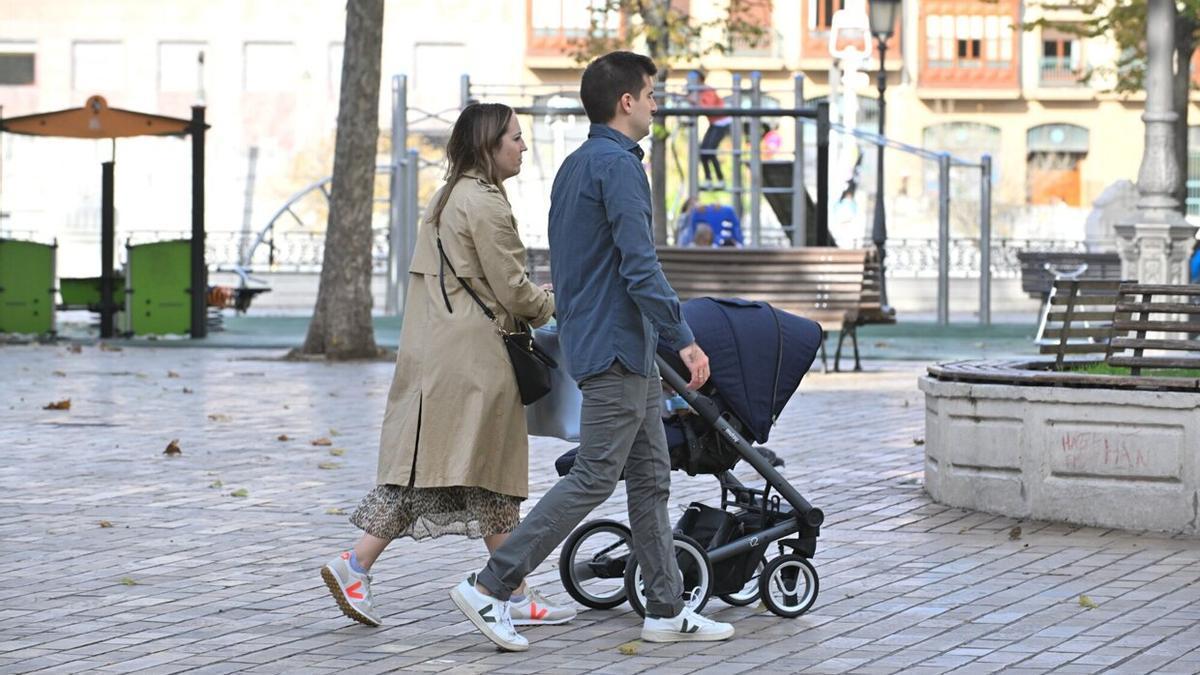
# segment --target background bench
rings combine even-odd
[[[681,299],[709,296],[742,298],[767,302],[780,309],[817,321],[827,332],[840,332],[833,368],[840,371],[840,352],[845,339],[849,335],[853,345],[856,370],[861,370],[856,331],[858,326],[870,323],[895,323],[895,312],[883,307],[880,301],[880,268],[872,250],[864,249],[845,249],[817,247],[766,249],[704,248],[682,248],[660,247],[657,252],[665,274]],[[822,358],[827,370],[827,361],[822,343]]]
[[[1130,367],[1132,376],[1140,375],[1142,368],[1169,369],[1200,369],[1200,326],[1186,320],[1200,313],[1200,305],[1193,302],[1200,297],[1200,285],[1149,285],[1126,283],[1120,285],[1113,328],[1113,336],[1109,342],[1105,360],[1109,365]],[[1146,350],[1152,350],[1155,354],[1146,354]]]
[[[1019,251],[1017,255],[1021,270],[1022,290],[1032,298],[1044,299],[1051,291],[1056,274],[1086,280],[1098,280],[1121,281],[1121,262],[1117,253],[1090,253],[1034,251]],[[1086,265],[1077,275],[1070,273]]]

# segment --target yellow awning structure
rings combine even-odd
[[[192,131],[192,120],[142,113],[109,107],[105,99],[97,95],[90,97],[84,107],[22,116],[0,120],[0,131],[27,135],[99,139],[124,137],[185,135]]]

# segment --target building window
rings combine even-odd
[[[1078,37],[1060,31],[1046,30],[1042,37],[1042,51],[1040,65],[1040,83],[1044,86],[1071,86],[1080,84],[1082,48]]]
[[[601,39],[618,37],[622,28],[622,16],[619,10],[605,10],[611,4],[606,0],[527,0],[528,51],[537,53],[550,54],[565,54],[573,42],[592,36]]]
[[[1049,124],[1031,128],[1027,134],[1027,201],[1031,204],[1064,204],[1076,207],[1082,205],[1080,163],[1087,155],[1089,144],[1089,133],[1086,128],[1070,124]]]
[[[74,91],[87,93],[112,92],[124,89],[126,78],[125,52],[123,44],[119,42],[77,42],[73,44],[72,83]]]
[[[978,161],[982,153],[997,157],[1001,154],[1001,133],[999,128],[991,125],[971,122],[949,122],[929,126],[924,129],[922,142],[924,148],[937,152],[946,152],[969,161]],[[979,195],[978,173],[973,171],[951,170],[951,195]],[[923,179],[925,195],[938,195],[939,170],[936,162],[923,162]],[[996,161],[993,165],[992,184],[998,186],[1000,178],[1000,163]]]
[[[930,15],[925,18],[926,38],[926,63],[928,68],[962,68],[969,69],[984,68],[1006,69],[1012,65],[1014,33],[1012,17],[992,16],[970,16]]]
[[[297,57],[293,43],[248,42],[244,45],[243,84],[244,91],[254,93],[294,93],[298,83]]]
[[[0,86],[14,86],[31,85],[35,83],[35,74],[36,58],[33,52],[34,45],[30,43],[0,43]]]
[[[206,44],[198,42],[161,42],[159,48],[158,91],[166,93],[184,93],[195,94],[203,91],[203,65],[202,60]]]

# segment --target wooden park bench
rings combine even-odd
[[[1105,354],[1112,334],[1115,309],[1118,301],[1118,291],[1122,281],[1066,279],[1060,278],[1054,280],[1044,308],[1035,341],[1041,354],[1051,354],[1055,356],[1055,370],[1061,370],[1065,359],[1070,355]]]
[[[1055,279],[1061,277],[1085,280],[1098,280],[1117,281],[1121,280],[1121,262],[1117,253],[1047,251],[1017,251],[1021,272],[1022,290],[1032,298],[1045,299],[1050,293]]]
[[[1105,362],[1111,366],[1129,367],[1133,376],[1140,376],[1142,368],[1165,369],[1200,369],[1200,324],[1187,320],[1200,314],[1200,304],[1196,304],[1195,299],[1200,298],[1200,285],[1157,285],[1126,283],[1120,285],[1112,328],[1113,332],[1106,351]]]
[[[817,247],[766,249],[724,248],[682,248],[660,247],[657,252],[665,274],[681,300],[707,296],[734,297],[767,302],[780,309],[817,321],[827,333],[838,331],[839,337],[833,368],[840,371],[840,355],[845,338],[849,336],[853,346],[856,370],[861,370],[856,331],[859,326],[872,323],[895,323],[894,311],[883,307],[880,300],[880,267],[872,251],[865,249],[844,249]],[[829,370],[823,342],[821,352],[824,368]]]

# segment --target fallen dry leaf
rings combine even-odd
[[[324,470],[331,470],[340,468],[340,464],[336,462],[323,462],[318,464],[318,468]]]
[[[140,583],[130,577],[126,576],[121,578],[120,581],[121,584],[128,586],[138,585]]]
[[[312,440],[311,443],[314,446],[331,446],[332,442],[329,438],[323,437]]]
[[[178,378],[180,377],[179,373],[172,371],[168,371],[167,373],[167,377],[170,378]]]
[[[172,439],[163,452],[163,454],[171,457],[182,455],[182,450],[178,443],[178,439]]]
[[[1089,596],[1081,594],[1078,600],[1080,606],[1087,609],[1094,609],[1098,607],[1098,606]]]
[[[638,654],[638,648],[641,642],[636,640],[622,644],[618,648],[618,652],[623,655],[628,656],[633,656]]]
[[[328,515],[344,515],[343,509],[336,507],[330,507],[324,512]]]
[[[223,484],[221,480],[218,479],[214,481],[208,486],[211,488],[219,488],[223,487]]]
[[[119,352],[123,351],[123,348],[103,342],[98,345],[100,350],[104,351],[113,352]]]
[[[183,387],[182,389],[182,393],[186,394],[190,394],[194,393],[192,389],[187,387]]]
[[[111,528],[114,526],[113,525],[110,521],[106,520],[100,520],[99,523],[99,527],[104,528]]]
[[[336,436],[340,435],[339,434],[338,430],[334,429],[335,428],[330,428],[329,430],[329,434],[331,437]]]
[[[1019,526],[1017,526],[1012,528],[1009,532],[1009,539],[1014,541],[1020,539],[1022,535],[1022,528]]]
[[[227,415],[223,414],[210,414],[207,416],[210,421],[219,422],[227,422],[231,421],[231,417]]]
[[[67,348],[70,353],[78,354],[82,352],[82,346],[78,344],[72,344]]]
[[[44,410],[70,410],[71,406],[71,399],[65,399],[59,401],[50,403],[43,407]]]
[[[54,372],[53,370],[53,375],[57,376],[58,377],[66,377],[66,373],[64,371],[56,370]]]
[[[237,497],[241,498],[248,497],[248,491],[244,488],[240,488],[235,490],[230,493],[230,496]]]
[[[925,443],[925,439],[923,438],[914,438],[913,441],[914,446],[923,446]]]
[[[287,441],[291,440],[291,436],[290,438],[287,434],[280,434],[277,438],[278,441]]]
[[[341,456],[345,454],[345,449],[341,448],[331,448],[328,453],[333,456]]]

